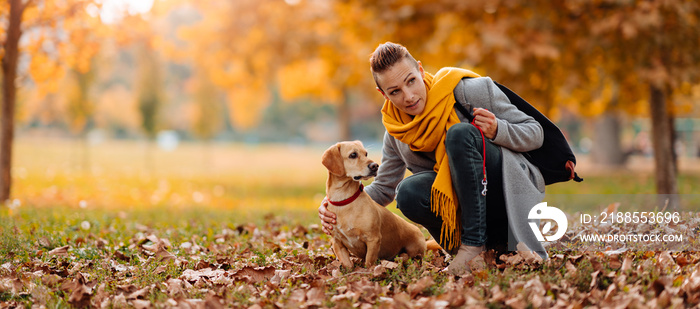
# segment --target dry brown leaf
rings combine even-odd
[[[522,256],[525,261],[529,264],[538,264],[542,262],[543,260],[540,256],[533,251],[528,248],[524,243],[521,242],[516,245],[517,253]]]
[[[275,284],[279,284],[284,280],[285,280],[290,276],[291,270],[287,269],[283,270],[275,270],[275,274],[274,275],[270,280],[271,283]]]
[[[597,286],[597,278],[600,273],[600,271],[599,270],[592,273],[591,274],[591,281],[589,289],[592,290]]]
[[[60,283],[62,279],[58,276],[53,274],[48,274],[50,275],[45,275],[41,276],[41,280],[42,284],[48,287],[54,287]]]
[[[147,309],[152,307],[150,301],[146,300],[134,299],[131,303],[135,309]]]
[[[613,284],[611,284],[608,288],[605,294],[604,299],[609,300],[614,296],[617,289],[615,285]]]
[[[48,252],[49,255],[66,256],[68,256],[68,249],[71,247],[68,245],[60,247],[59,247],[52,250]]]
[[[386,268],[387,269],[394,269],[398,267],[399,265],[398,263],[386,260],[381,260],[380,265]]]
[[[71,293],[67,303],[71,304],[74,307],[82,308],[90,306],[90,300],[92,296],[92,289],[84,284],[79,284]]]
[[[515,309],[525,309],[527,306],[527,302],[523,299],[522,295],[516,295],[518,296],[505,300],[505,305]]]
[[[309,290],[306,294],[306,305],[307,307],[318,306],[318,307],[322,306],[325,299],[325,294],[323,289],[319,287],[314,287]]]
[[[687,259],[686,256],[679,256],[676,258],[676,262],[679,266],[683,267],[687,265],[692,264],[692,262]]]
[[[456,290],[452,290],[438,296],[437,299],[439,300],[446,301],[448,307],[454,308],[463,306],[466,302],[466,298],[465,298],[464,294]]]
[[[570,260],[567,260],[565,264],[565,267],[567,271],[567,275],[569,276],[573,276],[576,274],[577,270],[577,268],[572,264]]]
[[[683,281],[682,286],[683,290],[690,294],[691,293],[696,293],[700,294],[700,267],[696,266],[695,269],[691,275],[686,279]]]
[[[290,301],[296,302],[300,304],[304,303],[306,299],[306,291],[302,289],[297,289],[293,290],[289,298]]]
[[[18,294],[23,291],[24,287],[24,283],[18,278],[3,278],[5,279],[0,279],[0,291],[3,292],[10,292],[13,294]]]
[[[538,275],[536,277],[529,280],[524,284],[523,289],[525,291],[527,291],[530,298],[534,295],[540,296],[544,296],[545,295],[547,290],[545,288]]]
[[[159,243],[157,251],[154,256],[160,261],[172,261],[176,260],[176,256],[166,250],[164,245]]]
[[[331,301],[335,302],[339,302],[347,300],[348,301],[352,303],[355,303],[359,297],[360,296],[356,293],[351,291],[347,291],[347,292],[340,294],[331,297]]]
[[[123,253],[121,251],[115,250],[113,253],[113,258],[115,258],[122,261],[129,262],[131,261],[131,258],[127,256]]]
[[[210,290],[204,301],[204,307],[206,308],[217,309],[221,309],[225,308],[224,304],[225,302],[224,298],[211,291]]]
[[[174,279],[172,278],[165,281],[166,288],[167,286],[167,294],[173,297],[184,295],[185,291],[185,281],[178,279]]]
[[[491,299],[490,297],[489,302],[494,302],[499,303],[504,301],[506,297],[506,295],[501,289],[499,285],[496,285],[490,289],[491,295]]]
[[[144,288],[138,290],[131,293],[127,296],[127,300],[142,299],[143,299],[147,298],[150,292],[150,290],[148,287],[144,287]]]
[[[507,255],[503,254],[498,258],[502,261],[508,266],[514,266],[519,264],[524,261],[523,257],[521,255],[517,254]]]
[[[275,275],[275,268],[271,266],[265,267],[256,267],[246,266],[230,276],[235,279],[246,278],[244,277],[250,278],[251,282],[249,283],[257,283],[269,280]]]
[[[381,277],[381,276],[385,275],[386,269],[384,266],[380,265],[376,265],[372,270],[372,276],[375,278]]]
[[[622,262],[620,262],[619,257],[619,255],[612,255],[608,260],[608,266],[613,269],[618,269],[622,267]]]
[[[676,266],[676,264],[673,258],[668,251],[662,251],[659,255],[658,259],[658,263],[663,267],[671,267]]]
[[[631,256],[627,256],[624,260],[621,267],[621,271],[626,271],[632,268],[633,259]]]
[[[614,212],[617,212],[618,208],[619,208],[620,204],[619,202],[615,202],[608,205],[605,211],[608,215]]]
[[[409,285],[406,292],[410,293],[411,298],[415,298],[418,295],[422,293],[427,289],[432,286],[435,282],[431,276],[427,276],[420,279],[416,282],[412,284]]]

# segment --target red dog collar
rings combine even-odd
[[[354,195],[344,200],[336,202],[334,202],[329,199],[328,200],[329,203],[334,206],[344,206],[351,203],[357,199],[363,190],[364,186],[361,182],[360,185],[358,189]]]

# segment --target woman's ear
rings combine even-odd
[[[424,79],[425,78],[425,74],[424,70],[422,66],[422,63],[419,61],[417,61],[419,70],[420,73],[422,78]]]

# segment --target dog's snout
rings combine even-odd
[[[369,169],[373,172],[376,172],[378,169],[379,165],[377,163],[373,162],[368,165]]]

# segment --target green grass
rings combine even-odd
[[[437,271],[445,264],[432,252],[420,260],[397,260],[398,266],[377,276],[362,268],[346,269],[335,266],[328,236],[318,229],[317,207],[323,197],[326,173],[319,161],[323,149],[276,146],[215,145],[204,148],[196,144],[186,144],[173,153],[155,150],[151,155],[155,166],[145,167],[145,148],[139,143],[121,142],[104,144],[91,150],[90,168],[84,169],[73,143],[61,141],[18,140],[15,166],[12,207],[0,207],[0,266],[0,280],[18,278],[24,284],[18,293],[0,288],[0,302],[28,307],[37,303],[51,307],[70,307],[71,290],[60,290],[61,285],[76,280],[78,272],[94,285],[92,297],[100,298],[115,307],[126,306],[113,298],[131,286],[138,288],[150,287],[145,299],[160,307],[176,299],[210,299],[213,293],[233,307],[295,305],[296,290],[318,287],[327,295],[320,306],[332,307],[345,301],[330,301],[357,282],[381,286],[381,294],[359,293],[359,301],[377,305],[380,299],[407,292],[409,286],[427,276],[435,282],[415,297],[439,297],[457,289],[468,292],[486,307],[503,307],[502,303],[489,301],[491,288],[498,286],[504,291],[511,286],[537,279],[546,284],[557,285],[564,280],[582,296],[590,289],[593,262],[608,258],[591,252],[573,263],[580,270],[574,274],[562,267],[573,252],[551,252],[565,256],[540,265],[510,265],[489,268],[459,282]],[[621,211],[644,206],[631,197],[649,197],[654,191],[653,177],[642,172],[618,171],[610,174],[581,173],[586,180],[582,183],[569,182],[548,186],[545,200],[569,213],[592,212],[619,201]],[[185,271],[206,268],[225,271],[231,276],[246,266],[291,270],[291,275],[276,286],[261,282],[233,281],[223,287],[207,282],[185,289],[180,295],[170,295],[164,287],[167,280],[181,278]],[[698,210],[692,194],[700,191],[700,175],[683,172],[679,179],[679,187],[689,210]],[[627,285],[641,284],[645,292],[660,277],[669,275],[668,270],[654,268],[641,273],[627,271]],[[143,248],[153,245],[149,235],[166,240],[172,245],[166,250],[175,256],[175,260],[160,260]],[[605,265],[594,288],[603,290],[613,283],[603,275],[615,270]],[[650,264],[655,255],[627,252],[634,257],[634,267]],[[50,250],[69,245],[67,255],[50,255]],[[687,275],[698,259],[688,256],[691,263],[682,268],[681,273]],[[196,252],[186,248],[186,244],[199,247]],[[555,299],[560,296],[560,290],[549,295]],[[100,287],[108,296],[96,295]],[[509,291],[508,298],[523,292]],[[31,275],[42,271],[44,278]],[[263,291],[268,299],[258,298]],[[392,204],[390,210],[400,213]]]

